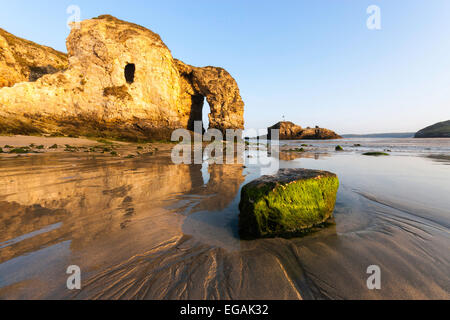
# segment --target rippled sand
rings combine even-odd
[[[329,170],[338,174],[341,182],[336,208],[334,225],[303,238],[240,241],[237,233],[239,193],[243,184],[261,175],[261,166],[249,163],[229,165],[173,165],[168,152],[128,159],[97,155],[55,153],[15,158],[0,158],[0,299],[28,298],[75,299],[397,299],[448,299],[450,287],[450,197],[450,172],[447,154],[401,153],[382,158],[364,157],[356,150],[340,153],[324,147],[294,156],[282,155],[279,167],[300,167]],[[82,271],[82,291],[73,292],[66,289],[66,270],[69,265],[79,265]],[[366,289],[367,269],[371,265],[380,265],[382,273],[382,289],[373,291]],[[253,156],[267,158],[267,152],[249,150]]]

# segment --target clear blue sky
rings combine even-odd
[[[30,1],[18,0],[0,0],[0,27],[19,36],[65,51],[65,40],[69,31],[66,27],[68,5],[74,4],[80,6],[82,20],[107,13],[142,25],[160,34],[176,58],[197,66],[213,65],[226,68],[237,80],[246,106],[246,128],[264,128],[282,119],[282,116],[303,126],[319,125],[344,133],[393,132],[415,131],[433,123],[450,119],[450,0],[307,0],[285,1],[225,0],[160,0],[156,1],[142,0],[119,1],[51,0]],[[377,4],[381,9],[382,30],[376,31],[366,29],[367,6]]]

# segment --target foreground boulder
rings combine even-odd
[[[169,49],[157,34],[141,26],[106,15],[82,21],[79,28],[73,28],[66,42],[68,53],[67,57],[48,48],[25,41],[8,34],[8,44],[0,38],[0,53],[8,52],[8,61],[0,57],[1,82],[6,86],[14,86],[0,88],[0,133],[15,134],[35,134],[95,136],[136,140],[170,139],[172,131],[179,128],[194,129],[194,121],[202,119],[202,109],[206,98],[211,108],[210,127],[222,130],[244,128],[244,105],[236,82],[228,72],[221,68],[213,67],[198,68],[187,65],[173,58]],[[11,43],[20,43],[22,56],[16,54]],[[24,70],[29,66],[31,71]]]
[[[291,122],[279,122],[273,126],[268,128],[268,139],[271,140],[271,130],[279,130],[279,140],[318,140],[337,139],[341,139],[342,137],[330,130],[323,128],[315,127],[317,128],[303,128]]]
[[[312,228],[321,225],[331,218],[334,210],[337,192],[339,187],[339,181],[336,175],[331,172],[301,169],[282,169],[274,176],[264,176],[244,186],[241,194],[239,226],[241,238],[248,239],[271,237],[289,237],[303,234]]]

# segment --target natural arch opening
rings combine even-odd
[[[129,84],[130,84],[134,83],[136,67],[135,68],[135,64],[127,64],[124,71],[125,75],[126,82]]]
[[[192,95],[191,98],[192,101],[191,106],[190,115],[188,123],[188,130],[195,131],[195,122],[202,122],[203,126],[203,133],[209,129],[209,118],[210,108],[208,103],[205,103],[205,98],[202,94]]]
[[[204,131],[206,131],[209,129],[210,125],[209,121],[210,107],[208,103],[206,103],[203,108],[202,113],[202,119],[203,123]]]

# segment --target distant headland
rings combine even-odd
[[[440,122],[425,128],[421,130],[415,134],[415,138],[450,138],[450,120]]]
[[[406,132],[402,133],[384,133],[364,134],[346,134],[342,135],[344,139],[345,138],[413,138],[415,133],[413,132]]]

